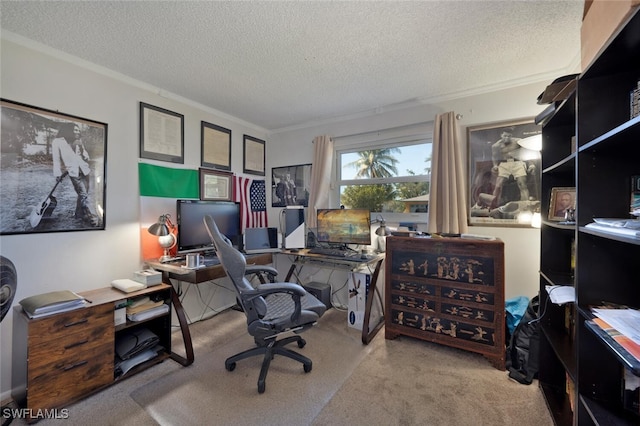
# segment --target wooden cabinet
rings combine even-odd
[[[626,354],[592,324],[591,308],[604,302],[640,308],[637,274],[633,265],[640,259],[640,239],[615,235],[585,227],[596,218],[629,218],[631,182],[631,176],[640,174],[640,117],[630,118],[630,95],[640,80],[640,13],[636,10],[618,33],[614,34],[591,65],[579,76],[575,93],[556,108],[556,112],[543,127],[542,209],[540,284],[540,356],[539,383],[555,423],[561,425],[618,424],[640,424],[640,417],[637,413],[638,390],[635,394],[636,413],[624,407],[625,379],[640,375],[640,363]],[[555,187],[575,187],[577,192],[576,224],[566,224],[547,220],[551,190]],[[551,303],[547,289],[551,285],[574,286],[577,302],[561,305]]]
[[[169,357],[171,353],[171,309],[166,313],[144,321],[126,323],[116,326],[114,321],[115,305],[127,300],[147,296],[155,300],[162,300],[171,307],[171,285],[162,284],[136,292],[126,294],[109,287],[80,294],[91,302],[87,307],[35,319],[29,319],[19,306],[15,307],[14,314],[12,378],[13,397],[18,404],[35,412],[39,410],[59,408],[67,405]],[[119,335],[144,326],[158,336],[162,349],[155,358],[136,367],[123,376],[117,376],[115,367],[116,363],[115,345]]]
[[[401,334],[482,354],[498,369],[505,370],[504,244],[501,240],[487,241],[453,238],[394,237],[387,237],[385,295],[385,337],[392,340]]]

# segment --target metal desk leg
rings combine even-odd
[[[384,259],[380,259],[377,263],[372,278],[369,296],[366,301],[365,311],[362,332],[362,343],[366,345],[369,344],[382,327],[384,324],[384,307],[381,295],[377,289],[377,282],[381,267]],[[369,333],[369,329],[370,319],[374,296],[377,296],[379,300],[382,312],[380,320]]]
[[[171,301],[175,310],[180,326],[185,347],[186,358],[172,351],[170,354],[171,359],[172,359],[184,366],[191,365],[194,361],[194,354],[191,336],[184,309],[176,292],[171,284]],[[163,272],[163,277],[170,285],[171,282],[166,272]]]

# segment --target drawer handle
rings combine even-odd
[[[69,371],[76,368],[84,365],[88,363],[88,361],[84,360],[85,361],[80,361],[74,364],[69,365],[64,367],[63,370],[64,371]]]
[[[74,343],[71,344],[64,347],[66,349],[70,349],[75,347],[80,346],[87,343],[88,341],[88,339],[85,339],[85,340]]]
[[[70,327],[86,323],[87,321],[88,323],[88,319],[84,318],[80,320],[75,322],[69,323],[64,325],[64,327]]]

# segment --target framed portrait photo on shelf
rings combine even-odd
[[[170,162],[184,164],[184,115],[142,102],[140,102],[140,158],[150,159]]]
[[[570,212],[570,217],[567,217],[566,213],[567,209],[575,210],[576,194],[576,187],[554,187],[551,191],[551,196],[549,206],[548,220],[553,221],[573,221],[575,214],[574,212]]]
[[[243,141],[243,172],[254,175],[265,176],[265,141],[245,134]]]
[[[1,98],[0,109],[2,117],[1,129],[2,139],[0,151],[0,179],[2,186],[0,193],[0,235],[12,234],[96,230],[104,230],[106,218],[106,182],[107,124],[92,120],[7,100]]]
[[[201,166],[203,167],[229,171],[231,170],[231,130],[205,121],[201,121]]]
[[[232,199],[233,181],[231,172],[218,171],[210,169],[200,168],[199,170],[200,186],[200,200],[217,201],[229,201]]]
[[[533,119],[522,119],[469,127],[467,129],[468,142],[469,200],[469,224],[479,226],[531,227],[534,215],[540,214],[541,198],[540,190],[541,178],[541,126],[535,124]]]

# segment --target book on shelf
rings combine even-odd
[[[628,353],[640,363],[640,345],[633,340],[629,337],[623,334],[613,327],[608,323],[599,317],[596,317],[591,321],[601,329],[612,339],[617,343]]]
[[[85,306],[85,299],[72,291],[66,290],[55,291],[32,296],[22,299],[19,303],[26,314],[31,318],[36,318],[77,309]]]

